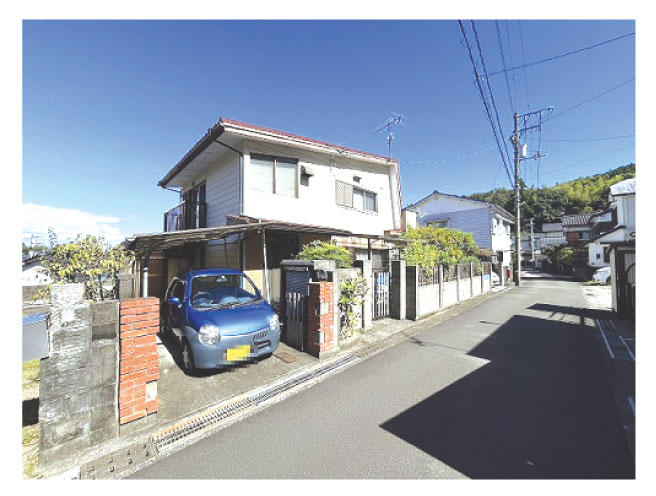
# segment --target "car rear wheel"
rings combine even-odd
[[[184,371],[189,375],[193,375],[196,373],[196,369],[192,350],[190,344],[185,338],[182,343],[182,356]]]

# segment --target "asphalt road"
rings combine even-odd
[[[133,478],[223,478],[227,479],[316,478],[634,478],[634,462],[623,436],[595,338],[595,329],[585,323],[585,304],[578,284],[568,281],[536,278],[486,301],[471,310],[341,372],[312,387],[220,431],[132,475]]]

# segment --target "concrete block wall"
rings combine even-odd
[[[320,357],[327,352],[334,351],[337,340],[336,331],[334,324],[334,316],[335,310],[333,296],[334,298],[334,283],[326,281],[309,282],[308,311],[308,347],[311,354]]]
[[[406,266],[405,271],[405,281],[406,289],[405,293],[406,313],[406,319],[416,320],[442,309],[446,308],[491,290],[491,281],[490,272],[491,268],[488,264],[483,267],[483,273],[488,275],[487,280],[481,276],[463,277],[471,271],[456,271],[456,275],[452,280],[444,281],[443,273],[439,271],[438,283],[419,286],[419,268],[415,266]]]
[[[159,298],[135,298],[120,302],[120,335],[119,388],[119,424],[125,424],[144,417],[157,411],[159,406],[159,399],[157,395],[157,382],[159,378],[159,360],[156,342],[156,335],[159,329]]]
[[[41,377],[39,405],[39,463],[42,467],[55,464],[92,446],[118,436],[117,411],[117,390],[116,386],[118,362],[117,349],[118,317],[118,302],[114,300],[97,303],[84,302],[84,288],[82,284],[53,284],[51,288],[51,313],[49,331],[49,356],[41,361]]]

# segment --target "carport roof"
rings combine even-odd
[[[256,232],[261,230],[306,232],[352,236],[353,234],[349,231],[331,228],[279,222],[256,222],[252,223],[229,225],[224,226],[147,234],[139,234],[127,239],[124,243],[127,249],[133,250],[137,256],[145,255],[155,250],[171,248],[190,243],[197,243],[223,239],[233,235],[248,232]]]

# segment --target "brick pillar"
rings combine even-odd
[[[333,349],[336,343],[334,321],[334,308],[333,297],[334,289],[333,282],[321,281],[321,282],[309,282],[308,311],[308,348],[310,353],[318,357]]]
[[[131,299],[120,302],[120,335],[119,384],[119,424],[124,424],[158,411],[159,401],[157,394],[157,381],[159,377],[159,361],[156,342],[156,334],[159,329],[159,298],[148,297]]]

